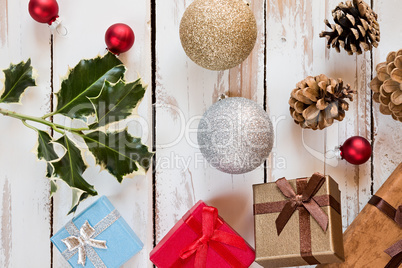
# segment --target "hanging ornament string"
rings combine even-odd
[[[68,31],[62,24],[62,21],[59,16],[59,8],[58,4],[56,0],[30,0],[28,7],[29,13],[34,20],[40,23],[44,23],[48,24],[51,31],[55,31],[62,36],[66,36]]]
[[[66,36],[68,33],[68,31],[66,27],[62,24],[62,20],[59,18],[57,18],[49,27],[52,33],[55,31],[56,31],[58,35],[62,36]]]

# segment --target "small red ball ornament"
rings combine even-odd
[[[30,0],[28,9],[30,14],[33,19],[41,23],[48,23],[50,26],[59,16],[58,17],[59,8],[58,3],[54,0]]]
[[[341,152],[340,154],[341,154],[342,159],[344,159],[348,162],[355,165],[360,165],[366,162],[370,159],[372,152],[372,148],[370,144],[365,138],[358,136],[353,136],[346,140],[343,145],[339,148]]]
[[[133,30],[127,25],[122,23],[118,23],[109,27],[105,35],[105,40],[108,50],[115,54],[119,54],[127,51],[132,47],[134,43],[135,37]]]

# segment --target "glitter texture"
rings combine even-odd
[[[236,66],[245,60],[251,52],[255,44],[257,36],[257,27],[255,18],[251,10],[244,0],[195,0],[186,10],[182,18],[180,25],[180,37],[182,45],[188,57],[202,67],[212,70],[225,70]]]
[[[234,97],[224,99],[216,103],[207,110],[200,121],[198,128],[198,144],[203,155],[211,165],[221,171],[232,174],[242,174],[253,170],[260,166],[269,155],[272,149],[274,137],[272,123],[267,113],[255,102],[244,98]]]

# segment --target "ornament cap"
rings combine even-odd
[[[63,22],[61,18],[59,17],[58,17],[49,25],[49,29],[50,29],[52,33],[57,32],[58,35],[62,36],[66,36],[68,34],[68,30],[67,29],[62,23]]]
[[[225,94],[221,94],[218,99],[218,101],[224,100],[225,99],[229,97],[229,96]]]
[[[335,149],[334,154],[335,152],[335,157],[338,159],[343,159],[342,156],[341,149],[340,151],[340,146],[336,146]]]
[[[325,155],[326,155],[326,158],[329,159],[336,158],[338,160],[343,159],[341,155],[340,146],[335,146],[333,150],[328,150]]]

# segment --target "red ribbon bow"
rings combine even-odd
[[[386,268],[398,268],[402,263],[402,240],[399,240],[399,241],[385,251],[385,253],[386,253],[391,256],[392,259],[390,261],[385,267]]]
[[[326,231],[328,226],[328,217],[316,201],[312,198],[318,191],[325,182],[325,177],[318,173],[314,173],[310,179],[304,191],[300,195],[296,195],[296,194],[292,187],[286,179],[287,178],[282,178],[276,181],[277,186],[283,194],[285,196],[289,198],[289,200],[285,205],[283,209],[276,220],[276,225],[278,236],[280,234],[293,214],[299,206],[304,206],[307,210],[318,223],[323,230]]]
[[[202,268],[206,267],[207,262],[207,258],[209,243],[217,242],[221,243],[245,250],[248,248],[243,238],[239,236],[226,232],[218,230],[216,228],[218,216],[218,212],[216,208],[207,206],[203,208],[202,217],[202,236],[191,244],[182,250],[180,254],[180,259],[186,259],[190,257],[195,253],[196,255],[194,268]]]

